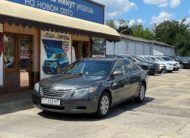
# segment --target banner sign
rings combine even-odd
[[[64,68],[65,67],[69,65],[71,61],[70,56],[71,58],[71,36],[68,34],[59,33],[44,31],[42,31],[41,34],[41,65],[41,79],[46,78],[53,75],[60,73],[61,73]]]
[[[104,24],[104,6],[102,6],[86,0],[8,0],[10,1],[28,6],[29,6],[40,9],[56,13],[73,17],[77,18],[94,22],[102,24]]]
[[[3,33],[1,32],[1,27],[0,27],[0,86],[2,86],[3,85]],[[1,26],[1,25],[0,25]]]

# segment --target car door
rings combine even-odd
[[[113,68],[112,73],[113,74],[116,71],[121,71],[124,73],[120,76],[113,76],[112,74],[112,80],[111,78],[110,84],[111,82],[111,87],[113,98],[113,102],[115,103],[119,103],[123,101],[125,97],[124,98],[126,87],[125,89],[126,80],[125,65],[122,61],[116,61]]]
[[[135,95],[137,90],[139,86],[141,75],[140,76],[141,72],[141,71],[139,67],[135,64],[131,62],[130,64],[126,65],[127,75],[129,79],[129,85],[128,83],[129,87],[130,95],[127,95],[131,97]]]

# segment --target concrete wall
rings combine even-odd
[[[175,55],[175,50],[172,48],[155,44],[154,44],[143,42],[136,41],[123,39],[121,41],[114,44],[113,42],[108,42],[107,40],[106,47],[106,54],[114,54],[118,55],[121,54],[138,55],[166,55],[171,56]]]

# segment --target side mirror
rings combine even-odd
[[[123,72],[121,71],[114,71],[112,75],[115,76],[122,76],[123,74]]]

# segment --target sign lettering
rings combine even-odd
[[[10,1],[28,6],[52,12],[60,14],[78,18],[94,22],[102,24],[104,24],[104,7],[90,2],[86,2],[85,0],[8,0]]]

